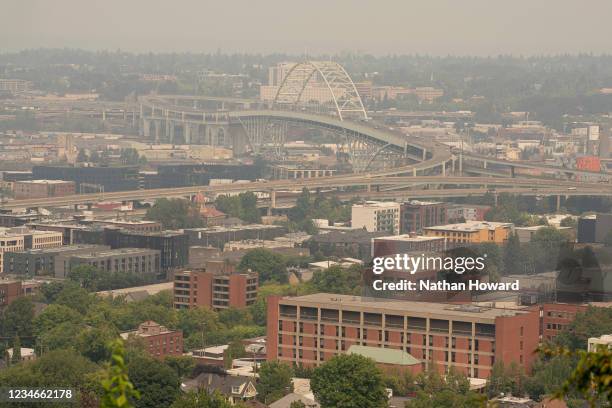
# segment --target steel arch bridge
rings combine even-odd
[[[284,78],[275,96],[273,106],[286,105],[291,105],[295,106],[301,102],[303,96],[308,84],[316,80],[325,84],[330,93],[330,96],[339,119],[343,121],[345,117],[354,116],[367,120],[367,114],[360,96],[352,80],[346,71],[339,63],[331,61],[305,61],[294,65],[288,72]]]

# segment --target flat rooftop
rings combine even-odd
[[[186,228],[185,231],[187,232],[191,231],[196,232],[207,232],[211,233],[220,232],[228,232],[245,230],[268,229],[279,229],[284,227],[277,225],[255,224],[247,224],[249,225],[227,226],[216,226],[196,228]]]
[[[401,235],[393,235],[389,236],[377,237],[373,238],[373,240],[391,240],[396,241],[417,242],[424,242],[431,241],[444,240],[444,237],[424,236],[422,235],[412,236],[409,234],[403,234]]]
[[[298,304],[305,306],[349,310],[366,310],[371,312],[392,313],[402,315],[406,314],[439,318],[446,320],[450,319],[487,320],[492,322],[498,317],[505,317],[528,313],[527,308],[521,309],[510,309],[485,307],[469,304],[456,304],[397,300],[368,297],[322,293],[294,297],[282,297],[281,304]]]
[[[433,226],[424,228],[426,230],[451,231],[471,232],[483,230],[494,230],[498,228],[509,228],[514,227],[512,223],[493,222],[485,221],[470,221],[462,223],[441,225],[437,226]]]
[[[119,249],[114,249],[94,251],[90,253],[80,254],[74,256],[74,258],[80,259],[84,259],[105,257],[123,255],[142,254],[143,252],[150,253],[159,253],[159,250],[144,248],[117,248]]]
[[[16,181],[16,183],[23,184],[74,184],[74,182],[72,181],[60,180],[55,180],[40,179],[36,180],[30,180]]]

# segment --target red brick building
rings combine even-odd
[[[405,234],[414,232],[419,233],[426,227],[447,224],[447,217],[446,210],[449,204],[442,202],[426,202],[414,200],[401,204],[400,209],[400,233]]]
[[[183,336],[182,331],[173,331],[153,321],[149,320],[144,322],[139,325],[137,330],[128,332],[121,333],[121,338],[126,339],[134,338],[143,342],[146,352],[153,357],[162,359],[166,356],[171,355],[179,356],[183,354]]]
[[[24,181],[16,181],[13,186],[15,199],[27,199],[42,198],[66,196],[75,194],[75,184],[73,181],[55,180],[28,180]]]
[[[286,297],[272,296],[268,298],[267,353],[268,360],[279,360],[311,367],[319,365],[337,354],[344,353],[353,345],[401,350],[420,361],[419,371],[428,366],[433,367],[443,374],[451,366],[470,377],[488,378],[496,360],[509,364],[514,362],[529,370],[535,356],[533,352],[539,344],[539,312],[538,308],[500,309],[467,305],[384,300],[351,296],[319,293],[300,297]]]
[[[555,337],[573,321],[577,313],[585,311],[588,306],[584,305],[576,304],[551,303],[541,305],[541,316],[542,338],[543,341],[550,341]]]
[[[232,307],[237,308],[244,308],[254,303],[257,297],[258,283],[258,275],[254,273],[236,273],[220,271],[213,272],[203,270],[199,271],[185,271],[174,273],[174,307],[178,309],[202,306],[218,310]]]
[[[16,299],[22,295],[22,286],[21,281],[15,280],[0,280],[0,307],[7,306],[10,304]]]

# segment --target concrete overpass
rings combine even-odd
[[[360,188],[367,192],[376,192],[382,187],[413,188],[406,194],[442,194],[433,192],[429,193],[421,193],[423,186],[436,186],[454,196],[465,186],[478,186],[473,191],[505,192],[507,188],[509,192],[539,195],[553,194],[566,195],[605,195],[612,194],[612,185],[566,181],[556,181],[553,189],[549,180],[537,179],[448,176],[450,177],[432,176],[402,177],[378,175],[374,176],[362,175],[348,175],[350,176],[327,177],[308,179],[282,180],[263,182],[239,183],[227,185],[179,187],[175,188],[140,190],[73,195],[61,197],[7,201],[0,205],[1,209],[48,207],[95,203],[101,201],[126,201],[149,200],[166,197],[188,197],[200,193],[214,195],[245,192],[269,192],[273,196],[279,191],[298,191],[305,187],[313,191],[319,188],[343,190]],[[396,194],[397,190],[380,193]],[[352,190],[349,194],[358,195],[357,191]],[[457,186],[450,189],[446,186]]]

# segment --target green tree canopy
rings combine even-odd
[[[292,384],[293,370],[290,365],[277,361],[269,361],[263,363],[259,370],[259,380],[257,384],[258,397],[257,398],[264,403],[269,404],[281,398],[289,393],[293,391]]]
[[[146,219],[160,222],[165,229],[176,229],[200,227],[204,225],[203,220],[200,216],[198,208],[189,201],[182,199],[170,199],[162,198],[157,200],[153,206],[147,210],[145,217]]]
[[[179,394],[180,381],[177,372],[172,368],[160,361],[149,357],[141,356],[129,360],[128,367],[128,375],[135,387],[140,392],[141,398],[135,404],[136,407],[149,408],[155,408],[163,406],[170,406]]]
[[[352,354],[348,355],[338,355],[315,369],[311,381],[311,389],[322,408],[360,408],[364,407],[377,408],[387,407],[387,397],[382,374],[373,361],[360,355]]]
[[[281,283],[286,283],[288,280],[288,276],[284,257],[269,250],[262,248],[257,248],[246,253],[243,257],[238,267],[239,270],[244,271],[250,270],[259,274],[259,280],[261,284],[268,281],[275,281]]]

